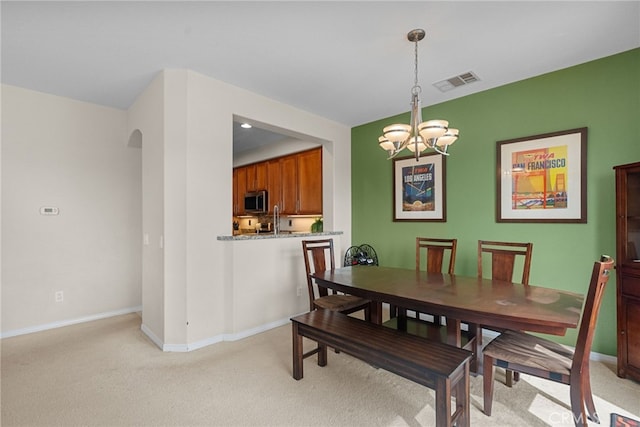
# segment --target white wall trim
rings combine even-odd
[[[161,339],[154,334],[149,327],[147,327],[143,322],[141,325],[141,331],[155,344],[161,349],[165,348],[164,347],[164,346]]]
[[[82,317],[74,319],[65,320],[37,326],[18,329],[6,332],[0,335],[0,339],[12,337],[42,331],[93,321],[107,318],[141,311],[143,306],[137,306],[108,312],[101,313],[89,316]]]
[[[209,338],[192,343],[186,344],[169,344],[161,345],[158,341],[154,341],[163,351],[172,352],[187,352],[199,349],[214,344],[225,341],[235,341],[243,339],[287,324],[291,321],[288,316],[287,318],[268,323],[263,325],[233,334],[222,334]]]

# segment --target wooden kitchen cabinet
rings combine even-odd
[[[247,167],[238,167],[233,169],[233,215],[235,216],[244,214],[244,197],[247,190]]]
[[[297,214],[318,214],[322,213],[323,206],[322,191],[322,149],[316,149],[300,153],[297,158],[298,205]]]
[[[292,215],[322,215],[323,204],[322,195],[322,147],[281,157],[257,163],[234,168],[233,184],[234,188],[234,215],[244,215],[244,193],[267,189],[269,214],[273,212],[273,207],[278,204],[281,214]]]
[[[322,198],[322,149],[319,148],[284,157],[281,162],[282,194],[282,212],[287,214],[308,215],[321,215],[323,207]]]
[[[272,213],[275,205],[279,205],[280,212],[282,212],[282,189],[281,166],[281,158],[276,158],[266,162],[267,170],[267,187],[269,208],[269,212]]]
[[[640,381],[640,229],[640,162],[614,166],[616,179],[616,268],[617,288],[616,292],[617,310],[617,346],[618,376]]]
[[[247,192],[263,190],[267,189],[267,166],[266,162],[252,164],[233,168],[233,216],[244,215],[244,197]]]
[[[267,186],[267,166],[266,162],[259,162],[261,163],[256,163],[245,166],[247,170],[247,191],[258,191],[265,190]]]
[[[281,159],[281,206],[280,206],[282,214],[297,214],[297,206],[298,200],[297,193],[298,189],[297,180],[297,155],[289,155],[291,156],[286,156]]]

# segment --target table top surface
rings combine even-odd
[[[567,328],[576,328],[579,322],[584,298],[581,294],[538,286],[526,286],[514,283],[474,277],[432,273],[410,269],[370,266],[353,266],[311,274],[319,285],[375,301],[393,304],[412,310],[441,315],[466,322],[477,323],[489,326],[564,335]]]

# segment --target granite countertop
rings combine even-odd
[[[254,240],[287,238],[302,237],[309,237],[337,235],[343,234],[343,231],[326,231],[313,233],[311,232],[303,232],[281,231],[276,236],[273,232],[257,233],[250,233],[234,235],[225,235],[217,236],[217,240],[228,241],[237,241]]]

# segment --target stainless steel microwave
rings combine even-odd
[[[246,213],[264,213],[268,212],[268,195],[266,189],[261,191],[251,192],[245,194],[244,201],[244,209]]]

